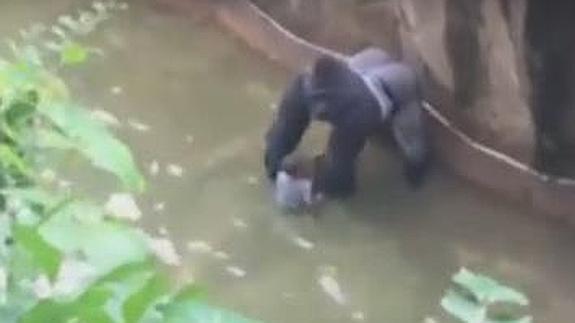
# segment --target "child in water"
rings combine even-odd
[[[317,192],[314,187],[314,175],[321,162],[321,156],[317,156],[310,161],[290,156],[284,159],[277,174],[275,185],[275,201],[281,208],[292,211],[301,210],[314,205],[318,202],[322,200],[322,195]]]

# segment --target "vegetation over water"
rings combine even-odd
[[[61,16],[56,24],[49,26],[37,24],[21,32],[19,38],[7,41],[7,50],[0,58],[0,239],[0,317],[6,322],[251,322],[236,314],[207,305],[200,289],[193,282],[176,290],[162,267],[162,261],[168,265],[179,265],[179,258],[169,240],[153,237],[128,222],[139,218],[132,194],[144,192],[146,184],[128,147],[118,139],[86,109],[77,104],[65,83],[57,74],[61,69],[83,63],[90,55],[100,51],[80,45],[75,39],[90,32],[117,10],[125,9],[128,5],[110,1],[93,3],[91,8],[74,16]],[[48,167],[50,159],[79,155],[94,167],[112,174],[119,179],[122,193],[113,194],[106,206],[78,192],[56,172]]]
[[[457,273],[452,276],[453,287],[449,289],[441,300],[440,305],[448,315],[459,322],[468,323],[532,323],[532,317],[520,313],[524,308],[529,305],[529,301],[527,297],[518,291],[510,287],[503,285],[491,278],[483,275],[474,273],[462,267]],[[424,322],[429,323],[436,323],[439,321],[429,318]]]

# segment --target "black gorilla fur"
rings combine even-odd
[[[355,190],[355,166],[357,158],[369,137],[380,133],[387,128],[391,133],[403,157],[405,166],[404,173],[409,183],[414,187],[419,187],[426,172],[428,161],[428,142],[416,77],[412,69],[405,65],[391,60],[382,50],[368,49],[344,61],[328,56],[320,57],[315,63],[311,71],[299,74],[291,83],[282,97],[277,114],[266,138],[265,165],[269,178],[273,180],[285,156],[291,153],[296,147],[312,119],[328,122],[334,127],[329,138],[324,165],[316,177],[318,190],[330,196],[344,197],[352,194]],[[385,96],[391,103],[387,110],[382,106],[379,94]],[[372,88],[367,85],[365,75],[370,77]]]

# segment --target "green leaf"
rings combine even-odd
[[[106,301],[106,312],[113,318],[115,322],[124,321],[123,318],[125,314],[124,309],[126,302],[128,302],[132,296],[137,294],[146,284],[153,275],[153,267],[150,261],[144,261],[142,262],[134,262],[123,265],[106,274],[96,281],[92,285],[88,290],[83,298],[88,297],[91,293],[105,291],[109,292],[109,296]],[[136,310],[136,306],[131,309]]]
[[[468,299],[462,295],[453,290],[449,290],[446,295],[441,301],[441,305],[446,312],[457,318],[463,322],[469,323],[482,322],[485,320],[487,313],[487,309],[479,304],[476,303]]]
[[[452,279],[457,284],[466,289],[471,293],[482,303],[486,303],[505,302],[525,306],[529,304],[527,297],[515,290],[509,287],[500,284],[496,281],[488,277],[474,273],[464,268],[462,268],[459,272],[454,275]]]
[[[4,120],[0,120],[0,134],[6,138],[6,142],[12,141],[13,142],[17,142],[20,140],[17,138],[21,137],[12,128],[12,126],[8,125],[8,124],[5,119]]]
[[[143,260],[145,261],[132,262],[119,266],[102,277],[97,281],[97,284],[108,284],[106,283],[121,281],[129,279],[131,277],[138,275],[142,273],[147,273],[153,271],[153,263],[147,260]]]
[[[5,115],[7,124],[8,124],[17,129],[25,125],[28,129],[30,128],[28,124],[26,124],[34,114],[36,110],[37,96],[36,92],[30,91],[17,101],[11,104]]]
[[[174,303],[175,302],[196,301],[202,300],[204,297],[204,290],[201,289],[198,285],[194,284],[190,284],[188,285],[187,285],[179,291],[178,292],[173,298]]]
[[[9,105],[21,95],[21,91],[28,90],[33,88],[42,72],[38,67],[29,64],[25,62],[20,61],[9,63],[2,68],[2,72],[0,75],[0,92],[4,100],[6,100],[5,93],[10,91],[12,100],[4,103]]]
[[[58,272],[62,257],[61,253],[44,239],[38,232],[37,227],[26,226],[18,224],[14,224],[14,238],[17,244],[23,247],[32,257],[34,263],[46,273],[51,279],[55,278]]]
[[[76,147],[73,141],[68,138],[60,133],[56,131],[47,129],[40,128],[35,131],[33,143],[37,148],[51,149],[68,150],[72,149]]]
[[[20,199],[31,204],[44,206],[50,208],[55,206],[67,198],[65,196],[50,192],[39,187],[32,187],[28,188],[15,189],[17,188],[1,190],[0,193],[6,196]]]
[[[80,64],[86,61],[89,55],[88,51],[85,47],[80,44],[73,42],[67,42],[63,47],[60,52],[60,58],[61,64],[66,65],[75,65]]]
[[[106,273],[120,266],[133,262],[139,262],[145,260],[149,255],[148,247],[141,237],[138,230],[124,224],[103,220],[103,214],[101,209],[87,202],[75,201],[58,210],[51,218],[41,225],[40,230],[42,237],[61,252],[67,254],[80,251],[87,258],[87,262],[93,266],[99,273]]]
[[[71,318],[71,312],[69,304],[58,303],[58,302],[51,300],[46,300],[39,303],[21,316],[21,320],[18,322],[25,323],[34,323],[57,322],[65,322]]]
[[[155,274],[147,280],[144,286],[138,291],[129,297],[124,304],[123,309],[125,322],[130,323],[137,323],[151,306],[156,303],[159,299],[167,293],[168,289],[167,280],[158,274]]]
[[[174,296],[170,300],[161,310],[164,316],[163,322],[170,323],[205,323],[209,322],[232,323],[258,323],[259,321],[246,318],[239,314],[213,306],[209,305],[202,300],[203,292],[196,284],[190,284],[185,287]]]
[[[28,177],[33,177],[33,171],[25,160],[15,151],[13,147],[5,144],[0,144],[0,161],[4,167],[8,168],[12,168],[16,170],[21,175]]]
[[[191,300],[189,301],[172,302],[166,306],[164,313],[164,322],[169,323],[248,323],[257,323],[258,321],[246,318],[233,312],[215,307],[199,301]]]
[[[127,188],[141,193],[145,187],[145,181],[137,167],[130,151],[125,145],[114,137],[107,129],[97,122],[92,119],[86,110],[73,106],[65,104],[49,104],[51,105],[41,107],[40,111],[50,120],[69,138],[74,142],[77,149],[97,167],[112,173],[121,179]]]
[[[71,309],[74,314],[79,320],[79,322],[86,323],[113,323],[115,322],[106,308],[105,308],[107,304],[113,296],[113,292],[107,289],[101,288],[94,283],[91,288],[88,288],[84,295],[83,295],[71,304]]]
[[[492,319],[487,319],[486,318],[485,323],[532,323],[533,321],[532,317],[528,316],[525,317],[517,319],[504,320]]]
[[[84,295],[75,300],[67,301],[44,300],[38,303],[28,311],[23,314],[21,322],[26,323],[63,322],[67,322],[75,318],[79,320],[78,322],[87,323],[113,323],[115,322],[107,312],[105,308],[106,304],[113,295],[111,291],[99,288],[91,288],[86,291]]]

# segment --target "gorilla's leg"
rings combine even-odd
[[[421,99],[418,87],[416,73],[410,66],[399,63],[392,63],[383,67],[377,71],[379,77],[383,82],[395,105],[394,111],[391,117],[391,129],[394,140],[402,155],[405,165],[404,173],[409,183],[415,188],[420,185],[428,168],[429,158],[429,145],[428,134],[423,114],[423,109],[420,103]]]
[[[355,189],[355,169],[357,157],[365,145],[367,137],[367,133],[362,129],[356,129],[351,126],[338,126],[333,129],[329,139],[328,147],[322,167],[318,172],[317,181],[317,189],[320,193],[324,193],[333,197],[345,197],[354,193]]]
[[[404,105],[395,113],[391,122],[393,136],[399,149],[403,156],[404,162],[404,174],[412,187],[417,187],[421,184],[428,167],[429,159],[428,134],[425,125],[422,107],[418,101],[413,101]]]
[[[396,104],[400,110],[402,106],[414,101],[420,101],[420,95],[418,85],[417,76],[414,70],[408,65],[401,63],[391,63],[377,69],[376,73],[378,78],[385,84],[385,87],[395,104]]]

